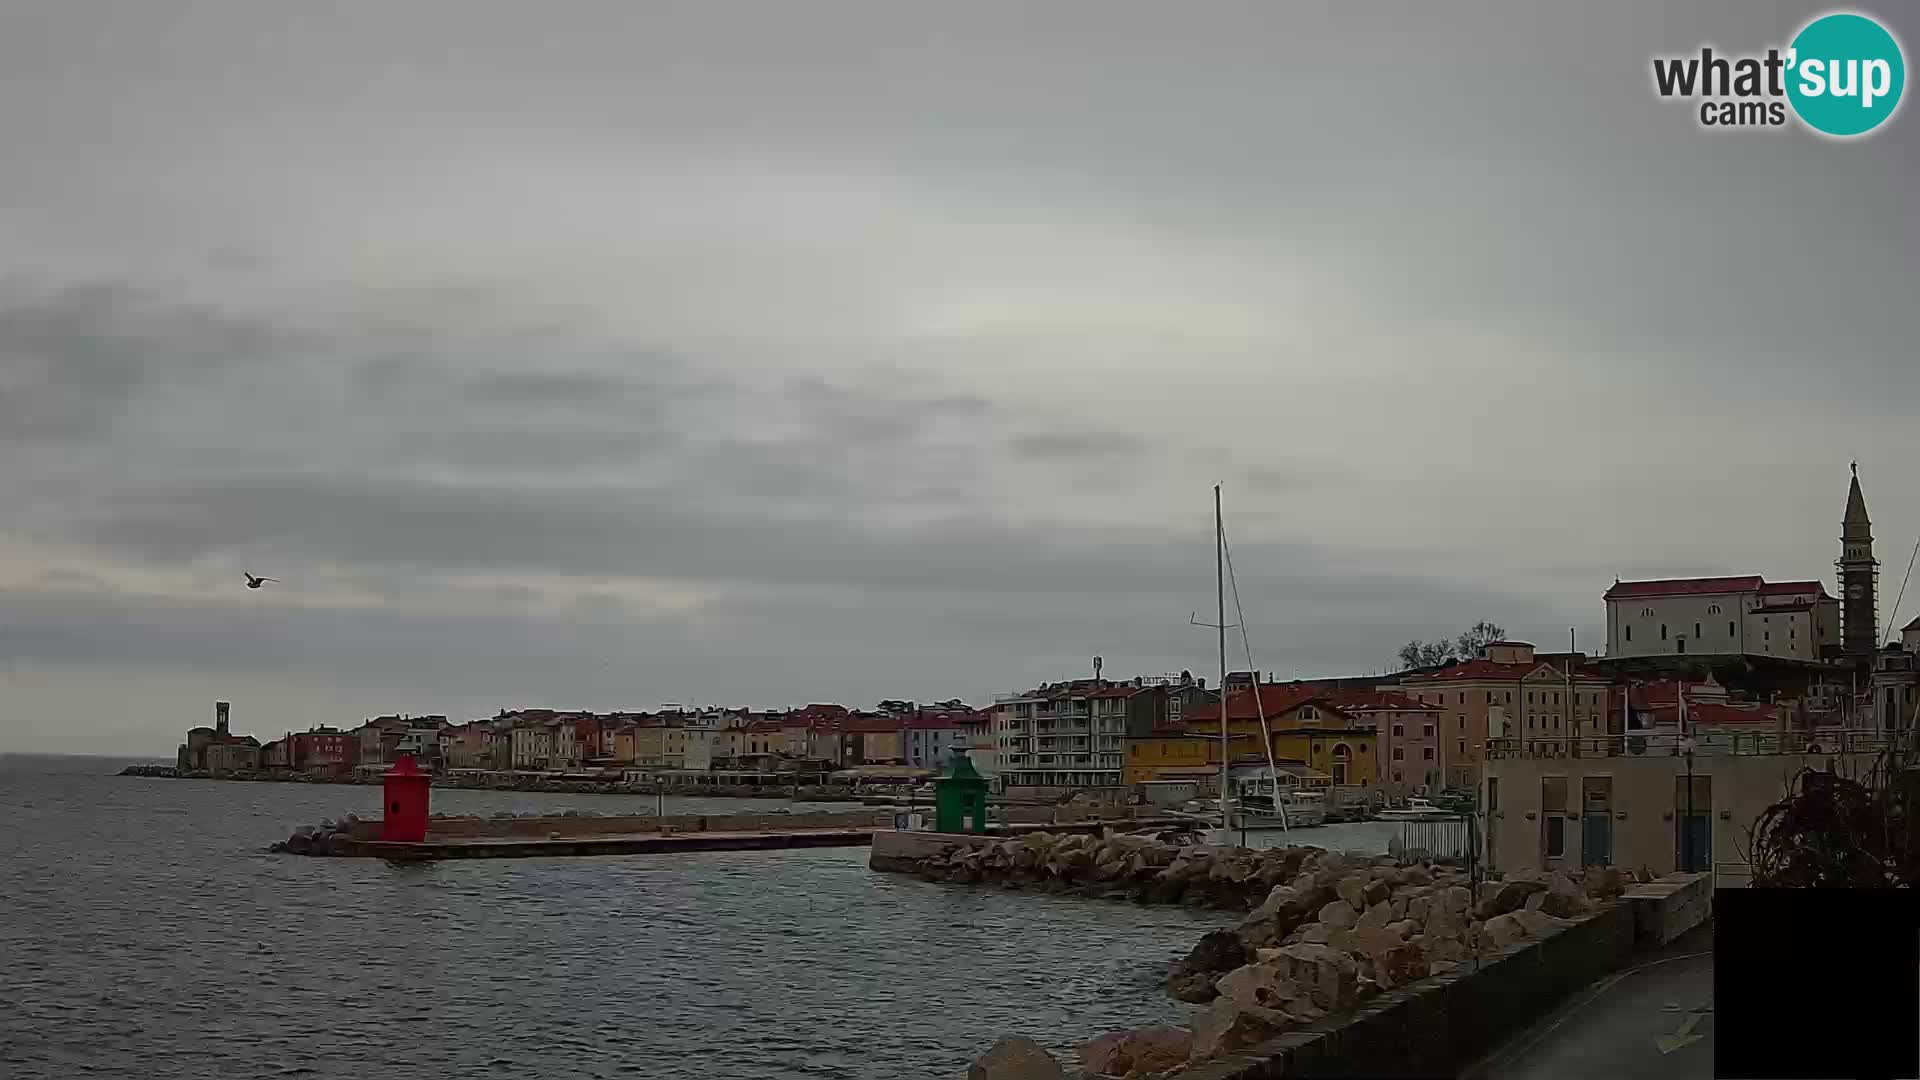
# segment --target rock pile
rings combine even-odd
[[[328,819],[315,826],[304,825],[297,827],[287,840],[274,843],[268,848],[268,852],[316,856],[330,856],[335,854],[336,839],[350,835],[351,829],[358,820],[357,815],[347,814],[338,820]]]
[[[1117,835],[1103,839],[1092,835],[1037,832],[984,843],[979,846],[951,845],[915,863],[915,872],[926,880],[1029,888],[1143,902],[1243,910],[1258,906],[1275,885],[1293,878],[1311,854],[1326,854],[1315,848],[1297,847],[1260,850],[1176,844],[1152,835]]]
[[[1517,942],[1547,935],[1619,896],[1631,881],[1617,869],[1601,868],[1577,874],[1524,871],[1472,888],[1464,872],[1454,868],[1396,864],[1393,860],[1314,851],[1302,858],[1296,876],[1272,887],[1264,900],[1233,929],[1210,933],[1168,971],[1168,992],[1177,999],[1208,1005],[1193,1021],[1190,1061],[1203,1061],[1265,1041],[1289,1029],[1354,1007],[1371,996],[1455,969],[1478,951],[1489,955]]]
[[[1547,935],[1622,894],[1634,879],[1616,869],[1598,868],[1576,873],[1524,871],[1474,886],[1461,869],[1301,848],[1254,852],[1199,848],[1168,850],[1136,837],[1101,840],[1036,835],[927,859],[922,873],[940,880],[991,881],[1186,902],[1193,896],[1210,905],[1233,906],[1237,897],[1258,896],[1236,926],[1208,933],[1168,973],[1168,990],[1180,1000],[1206,1005],[1188,1029],[1149,1028],[1105,1034],[1080,1047],[1083,1078],[1169,1077],[1186,1067],[1259,1044],[1298,1026],[1352,1009],[1374,995],[1455,969],[1476,953],[1493,954],[1516,942]],[[970,1076],[1052,1076],[1031,1045],[1003,1039],[992,1062],[1003,1069]]]

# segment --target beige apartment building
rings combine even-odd
[[[1604,733],[1609,681],[1603,676],[1580,668],[1568,660],[1558,665],[1535,659],[1535,646],[1524,642],[1498,642],[1488,645],[1485,656],[1433,672],[1408,676],[1392,689],[1441,710],[1436,754],[1445,787],[1478,787],[1489,740],[1519,739],[1526,750],[1546,757],[1566,756],[1574,736]]]
[[[710,770],[715,743],[720,731],[712,728],[690,727],[640,726],[633,731],[633,762],[635,766],[703,771]]]

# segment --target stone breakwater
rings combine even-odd
[[[1330,1016],[1351,1011],[1376,995],[1443,973],[1526,940],[1547,936],[1620,896],[1633,880],[1617,869],[1600,868],[1581,873],[1520,872],[1476,884],[1459,868],[1299,847],[1255,851],[1199,846],[1177,847],[1141,837],[1061,837],[1037,835],[944,851],[920,861],[920,875],[933,880],[982,883],[1248,911],[1234,927],[1208,933],[1167,971],[1167,991],[1179,1000],[1206,1006],[1187,1029],[1161,1027],[1109,1033],[1087,1043],[1080,1050],[1083,1077],[1162,1077],[1236,1052]],[[1044,1049],[1023,1039],[1004,1039],[974,1066],[971,1077],[1060,1076],[1039,1061]]]
[[[1244,911],[1258,905],[1272,887],[1293,877],[1310,848],[1273,849],[1260,851],[1178,843],[1176,831],[1158,835],[1126,834],[1105,837],[1039,831],[1005,839],[945,846],[903,868],[926,880],[1076,894],[1146,903],[1171,904]]]

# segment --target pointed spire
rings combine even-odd
[[[1843,522],[1844,526],[1871,525],[1858,477],[1856,461],[1852,466],[1852,475]]]

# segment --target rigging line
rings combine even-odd
[[[1237,577],[1234,572],[1230,547],[1222,524],[1220,530],[1220,540],[1230,586],[1236,609],[1236,619],[1240,628],[1255,700],[1261,742],[1269,768],[1270,797],[1276,806],[1280,806],[1276,763],[1273,756],[1272,733],[1268,731],[1264,710],[1264,701],[1252,655],[1244,611],[1237,588]],[[1221,708],[1224,719],[1227,711],[1227,696],[1224,684],[1221,689]],[[1224,759],[1228,748],[1223,743],[1222,752]],[[1282,808],[1282,824],[1286,824],[1285,812]]]
[[[1914,565],[1914,559],[1916,555],[1920,555],[1920,539],[1916,539],[1916,544],[1910,557],[1909,563],[1906,573],[1903,577],[1894,607],[1889,615],[1889,631],[1897,623],[1900,606]]]

